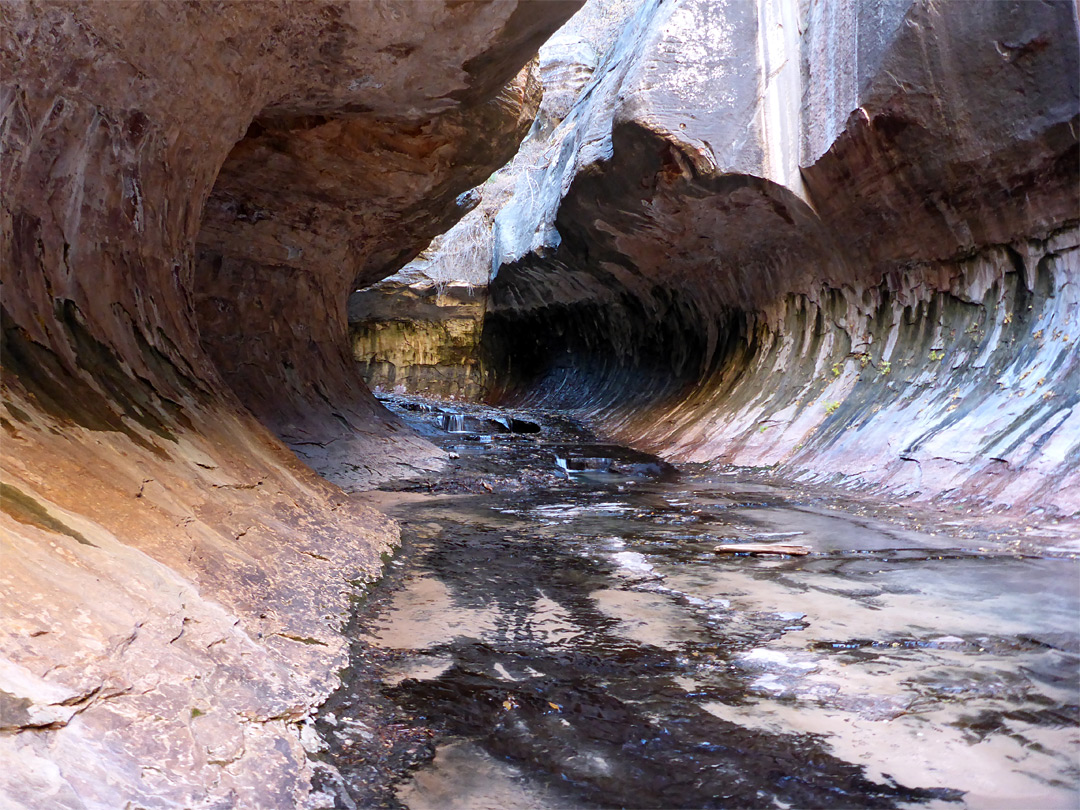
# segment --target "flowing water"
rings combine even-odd
[[[405,526],[406,546],[359,629],[361,643],[382,655],[382,694],[430,738],[435,758],[420,763],[398,786],[395,800],[412,810],[431,808],[926,807],[1023,808],[1077,807],[1080,746],[1080,561],[1065,548],[1054,556],[1018,552],[1015,538],[956,532],[849,507],[756,477],[702,467],[675,470],[651,457],[598,443],[571,423],[549,415],[479,413],[458,420],[416,403],[398,402],[420,429],[458,455],[453,475],[379,496]],[[713,551],[717,543],[786,542],[810,547],[806,556],[723,555]]]

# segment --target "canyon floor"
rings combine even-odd
[[[353,664],[317,722],[332,747],[320,754],[323,793],[338,806],[430,808],[715,807],[1076,807],[1080,782],[1080,534],[1068,523],[1023,526],[1013,518],[909,508],[774,480],[764,471],[691,464],[679,467],[599,440],[564,413],[502,410],[393,397],[385,402],[420,433],[451,452],[452,466],[441,475],[390,484],[366,497],[402,522],[404,542],[380,583],[355,610]],[[805,556],[715,553],[717,544],[778,543],[805,545]]]

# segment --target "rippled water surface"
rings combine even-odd
[[[1019,555],[1005,538],[975,541],[832,507],[803,493],[701,468],[674,470],[645,457],[596,444],[564,424],[544,424],[540,433],[483,433],[484,419],[473,419],[470,435],[460,421],[413,410],[413,421],[459,456],[457,473],[477,492],[458,492],[446,481],[383,496],[409,537],[393,585],[363,626],[363,639],[386,653],[384,695],[436,733],[436,756],[402,783],[396,797],[409,808],[706,807],[1074,807],[1078,806],[1080,563],[1075,557]],[[716,554],[716,544],[746,541],[803,543],[812,553],[799,558]]]

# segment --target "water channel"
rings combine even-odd
[[[406,542],[355,623],[356,642],[374,664],[351,679],[378,685],[382,707],[361,709],[345,688],[319,721],[339,747],[332,755],[346,780],[363,781],[365,762],[348,757],[349,746],[397,722],[399,734],[384,743],[400,772],[381,806],[483,810],[596,807],[658,808],[791,807],[1072,808],[1080,803],[1080,564],[1073,545],[1035,553],[1016,536],[927,523],[902,512],[847,503],[754,474],[705,466],[672,468],[654,458],[602,443],[562,415],[444,408],[396,398],[388,404],[457,457],[446,476],[394,486],[371,497],[403,523]],[[810,548],[805,556],[719,554],[717,544],[792,542]]]

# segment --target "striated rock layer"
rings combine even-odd
[[[483,397],[483,369],[479,361],[483,319],[486,303],[486,285],[477,289],[467,284],[438,285],[423,277],[409,284],[399,275],[381,283],[371,294],[353,296],[349,303],[350,331],[353,355],[367,384],[376,392],[418,393],[441,398],[477,401]]]
[[[395,525],[301,464],[263,424],[298,446],[312,441],[309,457],[340,480],[359,485],[401,465],[430,463],[436,452],[379,410],[350,365],[344,308],[349,291],[393,271],[462,212],[454,198],[511,154],[536,110],[538,87],[523,65],[574,7],[573,3],[342,2],[6,4],[0,7],[2,125],[0,251],[3,271],[0,556],[0,800],[5,807],[294,807],[306,801],[311,773],[298,724],[335,685],[347,651],[340,630],[354,587],[374,575],[397,535]],[[326,445],[348,446],[347,470]]]
[[[788,473],[927,498],[971,499],[1005,508],[1080,512],[1080,282],[1077,11],[1073,2],[957,4],[923,2],[815,4],[767,0],[756,2],[644,2],[557,132],[560,158],[548,164],[534,194],[517,193],[496,217],[497,276],[491,285],[484,341],[496,399],[580,408],[611,435],[676,459],[776,466]]]

